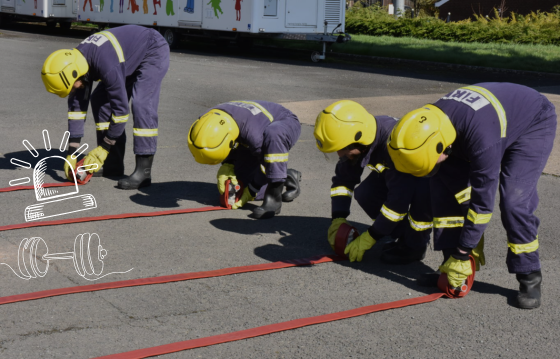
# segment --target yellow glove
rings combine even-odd
[[[64,166],[64,170],[66,177],[69,181],[74,182],[74,173],[76,169],[77,159],[78,158],[72,158],[72,156],[71,155],[67,155],[66,160]]]
[[[376,242],[374,238],[373,239],[367,230],[345,247],[344,254],[348,255],[351,262],[357,261],[361,263],[365,251],[370,249]]]
[[[224,194],[225,190],[225,182],[229,179],[232,185],[237,185],[238,183],[234,170],[234,165],[226,163],[221,166],[218,171],[217,176],[217,180],[218,180],[217,184],[220,195]]]
[[[232,209],[237,209],[242,207],[249,201],[251,201],[255,199],[255,195],[251,194],[250,190],[246,187],[239,201],[232,205]]]
[[[440,272],[447,274],[448,282],[452,288],[457,288],[461,286],[468,276],[472,275],[472,267],[469,259],[465,260],[456,259],[452,254],[444,264],[439,267]]]
[[[485,265],[485,257],[483,249],[484,249],[484,234],[483,234],[477,246],[473,249],[471,254],[473,257],[475,261],[476,267],[476,271],[479,271],[481,266]]]
[[[332,221],[332,222],[328,230],[328,241],[330,245],[333,250],[335,249],[335,245],[336,235],[341,225],[345,223],[349,223],[343,218],[337,218]]]
[[[99,146],[94,149],[88,153],[84,159],[84,166],[93,165],[93,164],[97,164],[97,168],[95,169],[89,170],[90,173],[97,172],[100,170],[104,163],[109,153],[106,149],[101,146]]]

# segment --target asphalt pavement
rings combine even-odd
[[[330,222],[330,181],[334,169],[316,148],[312,132],[315,115],[330,102],[346,98],[359,100],[372,114],[399,116],[458,87],[484,81],[508,81],[538,88],[560,107],[559,76],[482,71],[457,71],[437,66],[381,65],[333,59],[314,65],[303,53],[261,48],[248,53],[231,47],[225,49],[187,42],[171,53],[171,65],[161,90],[159,140],[153,168],[153,186],[129,192],[116,189],[116,179],[96,178],[78,190],[95,197],[98,208],[61,216],[54,219],[211,206],[219,205],[215,181],[218,167],[198,165],[188,150],[186,136],[192,122],[210,106],[232,100],[266,100],[281,103],[292,109],[302,120],[302,136],[290,153],[289,166],[303,172],[301,195],[293,202],[284,204],[280,215],[268,220],[254,220],[249,215],[256,202],[237,210],[83,223],[0,232],[0,262],[12,266],[0,265],[0,296],[96,283],[219,269],[332,253],[325,236]],[[437,268],[442,256],[430,248],[424,261],[406,266],[385,265],[378,260],[380,249],[376,245],[360,263],[341,262],[165,284],[76,294],[0,306],[0,358],[89,358],[256,327],[288,320],[336,312],[374,304],[423,296],[438,291],[415,284],[419,274]],[[507,244],[497,205],[486,234],[486,264],[477,275],[471,294],[460,300],[442,299],[433,302],[254,338],[166,355],[161,358],[497,358],[556,358],[560,336],[560,283],[559,270],[560,197],[559,138],[539,185],[540,251],[543,269],[543,304],[537,310],[521,310],[514,306],[518,283],[505,266]],[[33,176],[33,170],[14,166],[10,161],[13,157],[34,164],[42,157],[64,154],[57,150],[67,127],[66,101],[46,92],[39,76],[43,61],[54,50],[74,47],[89,34],[81,30],[67,33],[31,25],[18,27],[0,33],[0,187],[9,187],[10,180]],[[43,278],[21,279],[17,275],[19,245],[24,238],[42,237],[50,253],[72,252],[76,235],[96,233],[107,251],[102,274],[117,272],[93,282],[79,276],[71,259],[52,260]],[[24,208],[37,202],[34,190],[0,193],[0,225],[24,223]],[[372,222],[354,202],[349,220],[363,232]],[[83,142],[95,147],[95,130],[90,110]],[[129,140],[125,162],[127,175],[134,169],[133,143]],[[49,182],[63,182],[62,168],[48,168]],[[34,158],[23,145],[25,139],[37,149],[39,156]],[[46,150],[43,129],[48,131],[52,150]],[[131,134],[131,120],[126,129]]]

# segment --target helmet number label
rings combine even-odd
[[[421,120],[418,122],[422,123],[426,121],[427,119],[427,117],[425,116],[421,116]]]

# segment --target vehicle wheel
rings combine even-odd
[[[176,31],[172,29],[168,28],[161,29],[162,35],[168,44],[171,50],[177,47],[178,43],[178,39],[179,37]]]
[[[61,29],[66,30],[70,30],[71,28],[72,23],[70,22],[60,22],[59,24]]]
[[[56,27],[56,22],[51,21],[47,21],[46,23],[46,27],[50,29],[52,29]]]
[[[311,60],[316,63],[322,60],[321,55],[322,54],[317,51],[313,51],[311,54]]]

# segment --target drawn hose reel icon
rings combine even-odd
[[[66,259],[72,259],[74,264],[75,269],[80,276],[85,277],[87,276],[96,277],[100,276],[103,271],[104,265],[103,259],[107,256],[107,251],[101,245],[99,236],[95,233],[85,233],[77,236],[74,242],[74,252],[55,253],[53,254],[48,253],[48,248],[46,243],[41,237],[35,237],[28,239],[23,239],[20,243],[18,254],[18,265],[22,276],[28,278],[44,277],[47,273],[49,266],[51,260]]]

